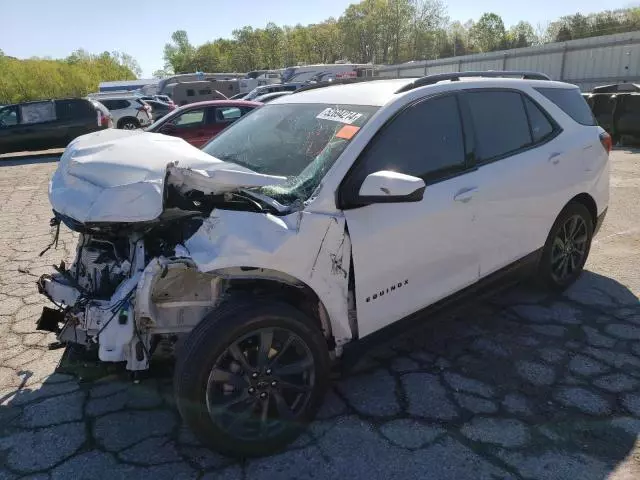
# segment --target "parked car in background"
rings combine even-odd
[[[148,102],[152,101],[161,102],[166,104],[171,105],[174,107],[176,106],[174,102],[166,95],[145,95],[138,97],[142,100],[148,103]]]
[[[169,96],[165,95],[155,95],[153,96],[155,100],[166,103],[170,105],[174,105],[175,107],[175,104],[171,98]]]
[[[269,93],[284,91],[288,91],[292,92],[306,85],[302,83],[291,83],[289,84],[274,84],[261,86],[256,88],[247,94],[243,99],[248,101],[255,100],[259,96]]]
[[[131,130],[148,126],[153,122],[152,115],[152,107],[139,98],[134,96],[117,96],[100,98],[99,101],[109,110],[113,117],[116,128]]]
[[[180,106],[203,101],[224,100],[228,99],[227,94],[232,95],[238,93],[237,85],[237,81],[230,81],[205,80],[201,81],[193,81],[176,83],[172,83],[165,86],[163,94],[169,95],[176,105]]]
[[[244,99],[248,94],[248,92],[244,92],[246,93],[239,93],[229,98],[229,100],[237,100]]]
[[[168,104],[160,101],[154,100],[144,100],[146,104],[152,107],[152,114],[153,122],[163,117],[172,111],[176,108],[174,104]]]
[[[294,92],[288,91],[282,91],[278,92],[274,92],[261,95],[255,98],[254,101],[256,101],[262,103],[267,103],[280,97],[292,94]]]
[[[146,129],[147,132],[159,133],[182,138],[192,145],[198,147],[202,146],[232,123],[261,105],[259,102],[220,100],[194,103],[178,108]]]
[[[21,151],[34,151],[46,149],[64,147],[71,141],[81,135],[108,128],[114,128],[113,120],[108,110],[101,104],[94,100],[78,98],[63,99],[23,103],[5,106],[0,109],[0,153],[5,153]]]

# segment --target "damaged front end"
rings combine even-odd
[[[344,218],[313,214],[281,204],[246,188],[277,184],[283,178],[261,175],[205,155],[195,148],[153,134],[141,134],[116,140],[73,142],[66,151],[50,184],[49,194],[55,217],[51,224],[59,229],[61,224],[80,234],[74,260],[68,267],[64,262],[38,280],[38,288],[58,309],[45,308],[37,328],[57,333],[60,343],[97,347],[99,360],[125,363],[129,371],[146,370],[155,347],[161,341],[177,342],[222,302],[230,291],[238,289],[277,295],[285,293],[317,320],[329,343],[335,346],[336,352],[357,333],[353,292],[349,292],[351,249]],[[159,148],[147,163],[134,159],[111,176],[104,168],[106,153],[122,160],[140,142],[146,152]],[[170,143],[160,147],[153,142]],[[179,157],[180,163],[167,159]]]

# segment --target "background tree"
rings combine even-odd
[[[165,44],[164,51],[165,68],[169,68],[176,73],[196,70],[195,69],[194,61],[195,53],[195,48],[189,43],[187,32],[183,30],[176,30],[171,37],[171,42]]]
[[[34,58],[22,60],[6,56],[0,56],[0,104],[16,103],[25,101],[66,97],[79,97],[98,90],[99,83],[103,81],[136,79],[136,74],[129,68],[138,64],[127,54],[116,52],[111,53],[106,52],[96,55],[90,53],[80,48],[64,59],[56,60]]]
[[[494,13],[485,13],[480,18],[476,24],[472,28],[470,33],[474,43],[478,47],[481,52],[487,52],[497,50],[503,47],[506,35],[504,24],[502,18],[498,15]]]
[[[538,43],[538,39],[533,27],[529,22],[521,21],[519,23],[511,27],[507,35],[510,48],[522,48],[531,46]]]
[[[443,0],[364,0],[348,6],[341,16],[310,25],[280,26],[270,22],[263,28],[243,27],[234,31],[231,39],[213,39],[197,47],[190,44],[186,32],[181,30],[174,32],[164,51],[166,72],[193,71],[197,70],[245,72],[256,69],[278,68],[304,63],[333,63],[339,59],[359,63],[374,62],[380,64],[402,63],[411,60],[422,60],[521,47],[640,29],[640,7],[602,12],[588,15],[578,14],[562,17],[553,22],[533,26],[522,20],[507,30],[501,17],[494,13],[485,13],[477,21],[449,22]]]

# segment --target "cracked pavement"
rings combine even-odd
[[[130,478],[275,479],[335,478],[378,479],[499,479],[640,479],[640,204],[640,154],[620,149],[612,154],[611,204],[606,222],[594,243],[584,276],[564,295],[547,295],[523,285],[411,324],[409,329],[368,350],[343,378],[336,379],[316,422],[287,451],[270,457],[241,462],[227,459],[205,449],[182,424],[172,401],[171,362],[155,364],[150,376],[135,385],[119,366],[93,364],[65,356],[62,362],[74,365],[55,373],[64,351],[47,349],[54,335],[34,331],[44,301],[37,293],[34,280],[62,258],[71,258],[76,237],[62,228],[58,248],[38,256],[52,238],[48,224],[51,214],[46,194],[48,179],[56,166],[55,157],[0,159],[0,331],[0,478],[61,479]]]

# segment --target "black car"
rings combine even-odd
[[[93,100],[78,98],[72,98],[22,103],[0,107],[0,154],[5,153],[23,151],[33,151],[65,147],[72,140],[81,135],[103,129],[113,127],[113,121],[107,109],[98,102]]]

